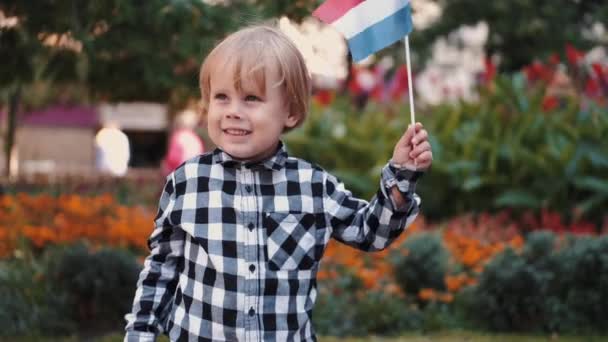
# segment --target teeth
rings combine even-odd
[[[234,135],[245,135],[249,133],[248,131],[237,129],[228,129],[225,131],[229,134]]]

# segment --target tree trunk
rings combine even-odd
[[[11,174],[11,166],[13,147],[15,143],[16,127],[16,119],[18,110],[20,103],[21,91],[21,87],[17,86],[14,92],[10,96],[9,103],[9,107],[7,115],[7,129],[5,143],[5,175],[8,180]]]

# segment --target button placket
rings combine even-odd
[[[241,176],[241,184],[244,184],[242,194],[245,224],[246,229],[245,234],[247,236],[245,245],[246,247],[246,252],[244,256],[247,269],[245,291],[245,310],[246,320],[250,322],[246,326],[246,330],[257,331],[256,309],[258,300],[257,296],[258,292],[257,267],[258,241],[257,230],[255,229],[257,225],[257,200],[254,193],[254,187],[255,178],[251,170],[246,169],[242,169]]]

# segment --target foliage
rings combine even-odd
[[[262,0],[254,0],[252,1],[259,10],[259,12],[263,14],[264,17],[276,17],[285,16],[298,22],[307,17],[310,16],[314,9],[324,1],[320,0],[299,0],[301,1],[283,0],[268,1]]]
[[[4,51],[11,51],[10,63],[4,64],[1,70],[11,76],[2,79],[11,82],[19,81],[24,84],[36,79],[49,80],[65,82],[81,81],[88,85],[97,98],[108,100],[151,100],[164,102],[170,99],[173,93],[187,89],[192,94],[196,93],[196,73],[199,61],[221,36],[238,26],[240,10],[251,10],[246,6],[212,6],[200,1],[156,1],[137,2],[121,0],[114,0],[101,3],[41,1],[27,2],[6,0],[0,8],[6,17],[15,17],[19,20],[15,26],[3,28],[1,36]]]
[[[536,57],[547,57],[554,51],[559,50],[569,42],[581,48],[606,43],[606,37],[594,37],[589,30],[593,25],[608,22],[608,6],[601,0],[572,1],[568,0],[546,0],[499,2],[480,2],[473,0],[437,0],[441,7],[443,15],[429,28],[414,35],[416,37],[415,46],[422,47],[431,43],[437,38],[445,36],[463,25],[474,25],[482,21],[489,25],[489,34],[487,48],[488,55],[497,54],[501,56],[501,63],[505,70],[517,70]]]
[[[572,332],[595,331],[604,333],[608,331],[605,319],[605,309],[608,304],[608,238],[605,236],[601,238],[583,238],[570,240],[568,245],[555,254],[553,262],[556,266],[555,284],[549,288],[553,306],[549,306],[550,323],[552,328]]]
[[[608,237],[594,238],[585,237],[563,239],[558,243],[551,232],[543,232],[531,234],[522,253],[518,254],[509,249],[489,263],[480,277],[479,284],[473,291],[470,303],[470,316],[476,319],[489,329],[501,331],[543,331],[573,333],[587,332],[591,331],[605,333],[606,329],[603,312],[608,301],[606,269],[608,268]]]
[[[0,260],[0,336],[32,335],[41,334],[48,336],[58,334],[65,335],[75,329],[75,323],[62,317],[65,306],[65,294],[54,292],[50,283],[44,280],[44,263],[32,258],[18,258],[9,260]]]
[[[125,251],[104,248],[95,252],[90,251],[83,243],[69,246],[55,246],[47,250],[38,258],[25,250],[16,258],[0,261],[0,287],[2,294],[0,298],[0,336],[33,335],[65,335],[81,331],[106,331],[122,325],[124,313],[129,311],[140,266],[136,262],[133,256]]]
[[[71,98],[77,102],[90,101],[149,101],[169,103],[171,107],[183,108],[191,97],[197,94],[197,73],[200,60],[220,38],[240,25],[243,14],[254,9],[246,4],[212,5],[196,0],[160,0],[140,1],[116,0],[99,2],[79,1],[21,1],[7,0],[0,4],[1,15],[14,21],[14,25],[0,26],[0,56],[3,62],[0,66],[0,109],[7,107],[9,122],[4,144],[7,164],[5,171],[9,175],[17,118],[22,109],[33,105],[42,106],[51,102],[64,102]],[[57,90],[68,90],[67,95]]]
[[[123,250],[105,248],[97,251],[91,251],[83,244],[78,244],[65,248],[55,248],[46,253],[47,264],[46,275],[46,280],[50,282],[55,292],[65,296],[68,311],[63,314],[78,323],[80,330],[102,330],[122,325],[124,314],[130,310],[138,274],[141,268],[132,255]]]
[[[481,321],[485,322],[490,328],[500,331],[517,331],[538,329],[542,322],[543,295],[542,282],[534,268],[528,265],[523,257],[517,254],[512,249],[508,249],[487,265],[479,280],[479,285],[475,293],[475,301],[470,312]]]
[[[356,306],[358,301],[355,293],[358,293],[364,289],[362,282],[356,275],[355,270],[341,266],[335,268],[337,277],[330,279],[320,279],[318,283],[318,297],[313,312],[313,320],[315,325],[315,329],[318,334],[338,336],[350,336],[364,334],[363,330],[355,323]]]
[[[372,335],[392,336],[397,335],[405,331],[420,330],[423,323],[423,315],[416,305],[409,303],[401,298],[392,296],[381,292],[369,292],[355,305],[355,325],[365,333],[362,335]]]
[[[403,247],[407,252],[395,266],[394,270],[396,279],[403,292],[407,294],[417,294],[423,289],[445,290],[445,285],[444,280],[447,270],[448,255],[443,246],[439,236],[428,234],[419,234],[405,241]]]
[[[459,107],[439,107],[428,120],[427,128],[432,134],[435,161],[427,181],[433,184],[433,192],[426,192],[427,210],[432,215],[441,211],[447,215],[468,209],[478,211],[499,207],[552,208],[568,214],[574,207],[582,214],[597,218],[602,218],[602,209],[608,202],[608,184],[602,177],[608,167],[608,145],[603,137],[608,131],[608,112],[593,106],[581,109],[573,98],[565,106],[550,113],[542,113],[542,92],[526,88],[520,76],[511,78],[498,78],[494,91],[486,94],[479,103],[463,104]]]
[[[608,134],[608,113],[596,104],[575,97],[562,99],[562,105],[548,112],[544,108],[545,89],[542,85],[529,86],[521,73],[511,77],[501,76],[485,90],[479,102],[439,106],[426,109],[420,116],[429,133],[434,155],[433,166],[418,183],[417,190],[423,200],[424,214],[431,219],[440,219],[468,212],[494,211],[501,208],[530,209],[538,213],[544,208],[563,213],[569,219],[587,218],[598,224],[603,218],[603,209],[608,203],[608,184],[603,176],[608,168],[608,141],[602,138]],[[343,98],[338,98],[332,107],[315,107],[304,126],[286,137],[287,146],[294,155],[310,160],[338,175],[356,195],[369,199],[376,191],[381,168],[391,156],[394,144],[407,125],[406,111],[395,107],[382,107],[372,102],[362,111],[358,111]]]
[[[380,107],[372,105],[365,111],[359,112],[347,97],[339,97],[331,107],[314,106],[303,127],[290,133],[285,138],[288,151],[295,156],[311,161],[332,172],[342,179],[355,194],[369,199],[377,191],[381,167],[385,164],[391,156],[394,145],[406,126],[402,119],[388,113],[382,112]]]

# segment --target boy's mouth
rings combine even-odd
[[[251,131],[244,130],[240,129],[225,129],[222,131],[226,134],[238,136],[243,136],[247,135],[251,133]]]

